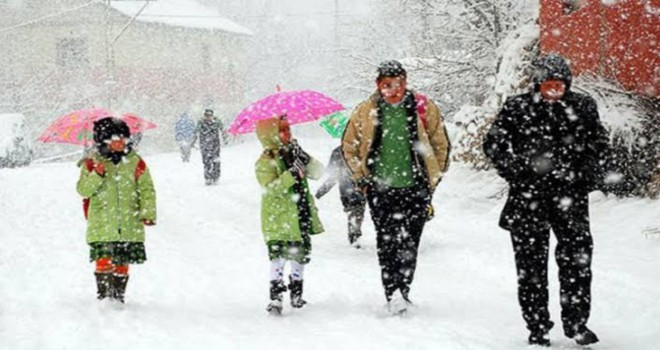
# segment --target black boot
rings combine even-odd
[[[548,347],[551,346],[550,340],[547,337],[548,333],[544,331],[532,331],[529,336],[528,339],[528,343],[531,345],[535,345],[544,346]]]
[[[286,292],[287,288],[283,282],[284,281],[275,281],[275,280],[270,282],[270,300],[282,300],[282,293]]]
[[[129,276],[127,275],[113,275],[113,293],[112,298],[124,304],[124,297],[127,284]]]
[[[407,304],[411,305],[413,304],[409,297],[410,289],[410,287],[409,286],[404,284],[405,285],[400,286],[399,290],[400,290],[403,299]]]
[[[272,314],[279,315],[282,311],[282,293],[286,292],[287,288],[281,280],[274,280],[270,282],[270,302],[267,307],[267,311]]]
[[[593,344],[599,342],[599,339],[595,333],[586,327],[587,326],[582,325],[574,328],[570,327],[565,328],[564,332],[567,337],[575,340],[577,344],[583,346]]]
[[[97,300],[101,300],[112,296],[112,273],[105,273],[95,272],[96,281],[97,285]]]
[[[290,295],[290,299],[292,307],[297,308],[302,308],[307,302],[302,299],[303,289],[303,280],[293,280],[291,276],[289,276],[290,283],[289,285]]]
[[[536,345],[549,347],[551,344],[548,338],[548,334],[550,330],[554,325],[554,324],[551,320],[546,323],[540,325],[531,331],[527,341],[531,345]]]

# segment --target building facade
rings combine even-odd
[[[172,146],[172,124],[181,113],[188,112],[195,116],[208,107],[215,110],[227,119],[244,105],[246,62],[245,44],[251,35],[250,31],[219,16],[215,10],[201,6],[193,0],[182,1],[160,0],[152,2],[140,1],[127,2],[121,1],[92,2],[87,0],[0,0],[0,42],[4,52],[0,57],[0,110],[25,114],[35,135],[57,116],[78,108],[103,107],[118,112],[131,112],[155,122],[160,127],[144,137],[160,148]]]
[[[660,0],[624,0],[614,1],[592,0],[540,0],[541,49],[543,53],[556,52],[570,59],[576,74],[592,73],[616,81],[626,90],[645,96],[656,97],[660,94],[660,47],[658,41],[660,37]]]

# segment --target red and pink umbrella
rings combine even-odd
[[[93,137],[92,133],[94,121],[102,119],[114,115],[107,110],[98,108],[92,109],[82,109],[71,112],[56,119],[37,139],[43,142],[49,142],[64,143],[87,146],[93,143]],[[125,121],[129,127],[131,133],[143,132],[144,131],[158,127],[154,123],[147,121],[134,114],[127,113],[119,117],[119,118]]]
[[[123,120],[127,124],[132,135],[133,134],[156,128],[157,126],[155,123],[145,120],[136,115],[132,113],[125,113],[119,118]]]
[[[275,93],[255,102],[240,112],[231,124],[229,128],[229,132],[235,134],[243,134],[253,132],[256,128],[257,121],[283,115],[286,115],[290,124],[298,124],[316,120],[322,117],[344,109],[341,104],[329,97],[319,92],[308,90],[302,90],[298,91],[288,91]]]

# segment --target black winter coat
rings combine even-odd
[[[193,145],[197,137],[199,134],[200,151],[204,154],[211,156],[219,156],[221,146],[220,139],[220,134],[223,130],[223,126],[221,122],[218,118],[214,117],[210,119],[204,117],[198,122],[195,140],[193,140]]]
[[[506,102],[493,124],[484,142],[484,151],[493,163],[498,172],[510,185],[509,200],[502,215],[510,217],[525,214],[513,211],[525,210],[532,202],[565,196],[585,198],[589,192],[600,188],[603,182],[609,150],[607,133],[600,121],[595,101],[589,96],[567,91],[564,97],[556,103],[545,102],[538,92],[532,92],[509,98]],[[501,222],[502,227],[509,229],[506,225]]]

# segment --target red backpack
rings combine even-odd
[[[136,183],[143,174],[146,170],[146,163],[140,157],[137,166],[134,172],[134,176]],[[88,219],[88,214],[90,203],[90,198],[83,198],[82,203],[83,201],[83,210],[85,219]],[[90,172],[94,170],[94,160],[90,158],[84,159],[84,164],[87,170]]]

